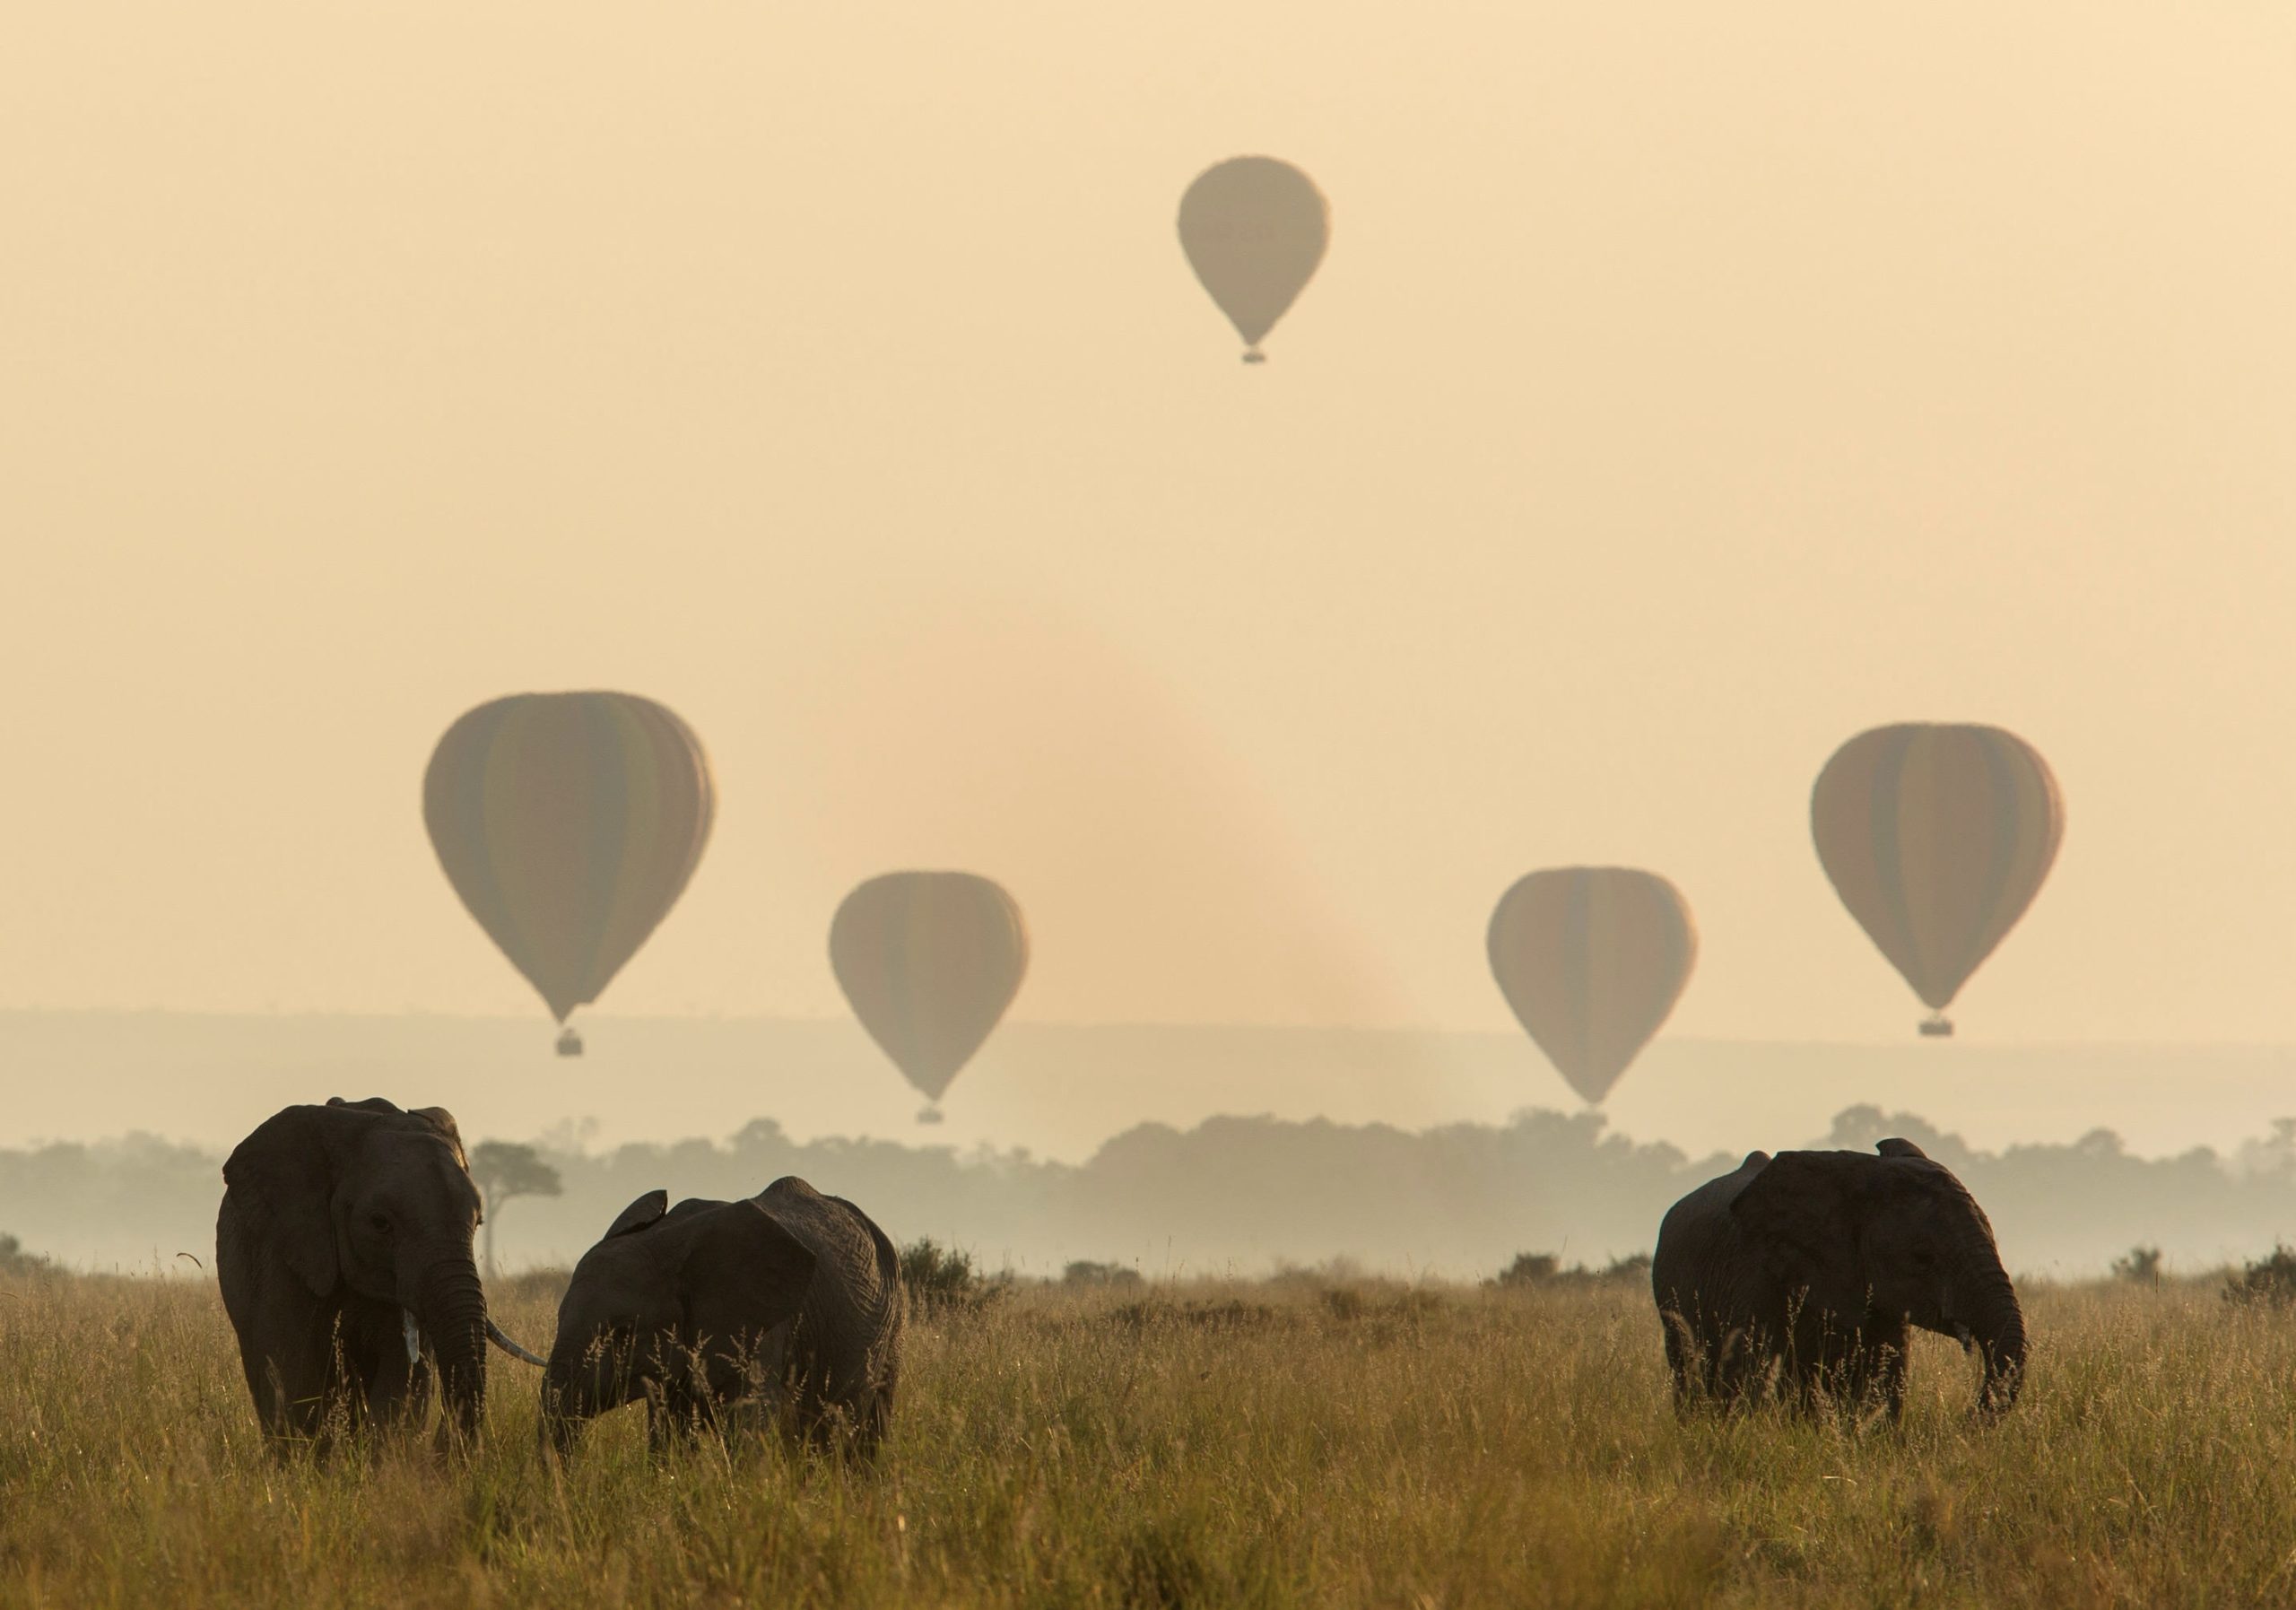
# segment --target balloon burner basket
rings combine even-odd
[[[1954,1027],[1952,1022],[1941,1014],[1924,1019],[1918,1025],[1918,1035],[1926,1038],[1951,1038],[1954,1033]]]
[[[918,1111],[916,1118],[916,1122],[921,1125],[938,1125],[944,1122],[944,1116],[936,1105],[928,1105]]]
[[[584,1053],[585,1048],[583,1040],[578,1031],[570,1026],[562,1030],[556,1039],[555,1047],[556,1054],[562,1057],[581,1057]]]

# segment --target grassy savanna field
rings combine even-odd
[[[49,1278],[0,1284],[0,1603],[65,1606],[591,1605],[2262,1605],[2296,1599],[2296,1318],[2227,1307],[2212,1284],[2028,1290],[2031,1378],[2020,1406],[1993,1427],[1970,1419],[1975,1371],[1950,1344],[1923,1342],[1902,1431],[1761,1414],[1676,1422],[1647,1291],[1631,1285],[1523,1292],[1296,1277],[1258,1284],[1020,1289],[985,1308],[915,1322],[893,1437],[877,1469],[855,1471],[775,1448],[709,1442],[655,1463],[633,1409],[599,1424],[570,1463],[554,1470],[535,1457],[536,1371],[496,1357],[485,1448],[465,1464],[402,1444],[320,1466],[265,1456],[213,1285],[191,1279]],[[501,1285],[495,1307],[512,1335],[545,1345],[555,1313],[545,1280]]]

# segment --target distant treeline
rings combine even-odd
[[[1151,1276],[1261,1273],[1282,1265],[1352,1259],[1370,1269],[1467,1277],[1492,1275],[1526,1250],[1592,1264],[1649,1249],[1664,1208],[1689,1187],[1735,1166],[1735,1155],[1700,1158],[1606,1132],[1600,1116],[1527,1110],[1503,1126],[1460,1125],[1423,1131],[1225,1117],[1185,1132],[1151,1124],[1118,1135],[1081,1166],[1038,1161],[1022,1152],[972,1152],[839,1138],[796,1144],[771,1120],[756,1119],[727,1140],[631,1144],[595,1153],[537,1147],[563,1180],[563,1195],[512,1199],[497,1215],[498,1254],[506,1268],[571,1261],[639,1194],[660,1186],[678,1196],[744,1197],[787,1173],[860,1203],[900,1241],[926,1237],[970,1250],[983,1266],[1050,1275],[1082,1258],[1134,1267]],[[2296,1238],[2296,1120],[2226,1156],[2204,1149],[2170,1159],[2136,1158],[2103,1129],[2074,1143],[1978,1152],[1916,1117],[1860,1105],[1843,1111],[1817,1145],[1866,1149],[1885,1135],[1907,1136],[1958,1172],[1989,1213],[2012,1269],[2073,1277],[2101,1274],[2110,1260],[2138,1243],[2163,1248],[2170,1271],[2222,1265]],[[0,1231],[19,1236],[25,1250],[78,1266],[150,1270],[186,1252],[211,1263],[220,1156],[135,1135],[118,1141],[0,1151]]]

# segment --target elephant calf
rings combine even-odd
[[[439,1107],[404,1111],[379,1097],[351,1103],[335,1097],[324,1105],[292,1105],[266,1120],[236,1146],[222,1168],[226,1187],[217,1222],[216,1275],[259,1419],[274,1438],[325,1437],[339,1423],[418,1422],[425,1412],[432,1373],[440,1378],[448,1428],[475,1433],[483,1406],[487,1341],[539,1365],[542,1362],[508,1340],[489,1317],[471,1246],[481,1207],[452,1115]]]
[[[1781,1389],[1806,1407],[1822,1393],[1851,1403],[1878,1395],[1892,1420],[1901,1414],[1909,1325],[1954,1336],[1985,1360],[1979,1407],[1997,1413],[2014,1403],[2026,1358],[2026,1336],[2017,1297],[2002,1265],[1987,1217],[1955,1176],[1908,1140],[1883,1139],[1873,1155],[1851,1152],[1751,1153],[1737,1170],[1686,1195],[1664,1216],[1653,1264],[1653,1284],[1678,1405],[1700,1394],[1738,1402]]]
[[[544,1423],[556,1448],[565,1450],[587,1418],[644,1397],[652,1443],[661,1448],[673,1432],[691,1432],[740,1404],[771,1414],[787,1432],[823,1447],[845,1444],[869,1455],[888,1428],[898,1379],[904,1309],[896,1251],[883,1231],[855,1205],[787,1176],[747,1201],[683,1200],[672,1209],[658,1188],[634,1200],[578,1263],[563,1300],[544,1388]]]

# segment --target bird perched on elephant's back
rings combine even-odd
[[[489,1316],[471,1245],[482,1209],[452,1115],[440,1107],[405,1111],[380,1097],[351,1103],[337,1096],[323,1105],[291,1105],[263,1122],[235,1148],[222,1168],[226,1187],[217,1222],[216,1269],[221,1293],[239,1341],[245,1376],[260,1420],[274,1439],[327,1438],[338,1425],[420,1422],[436,1375],[447,1412],[440,1431],[475,1433],[483,1410],[486,1342],[540,1363],[505,1337]]]
[[[1845,1151],[1752,1152],[1736,1170],[1689,1192],[1664,1217],[1653,1261],[1653,1284],[1678,1405],[1704,1395],[1733,1403],[1781,1391],[1806,1407],[1822,1394],[1846,1404],[1878,1397],[1892,1419],[1901,1414],[1909,1326],[1953,1336],[1985,1362],[1979,1408],[1998,1413],[2014,1403],[2027,1357],[2022,1311],[1985,1214],[1959,1179],[1907,1139],[1882,1140],[1874,1154]]]
[[[590,1417],[643,1397],[653,1445],[744,1411],[757,1411],[812,1444],[872,1453],[888,1429],[898,1383],[905,1308],[896,1251],[882,1230],[853,1203],[818,1193],[803,1179],[785,1176],[752,1198],[731,1202],[691,1197],[670,1208],[665,1190],[650,1191],[629,1205],[578,1265],[563,1300],[544,1386],[544,1424],[561,1451]]]

